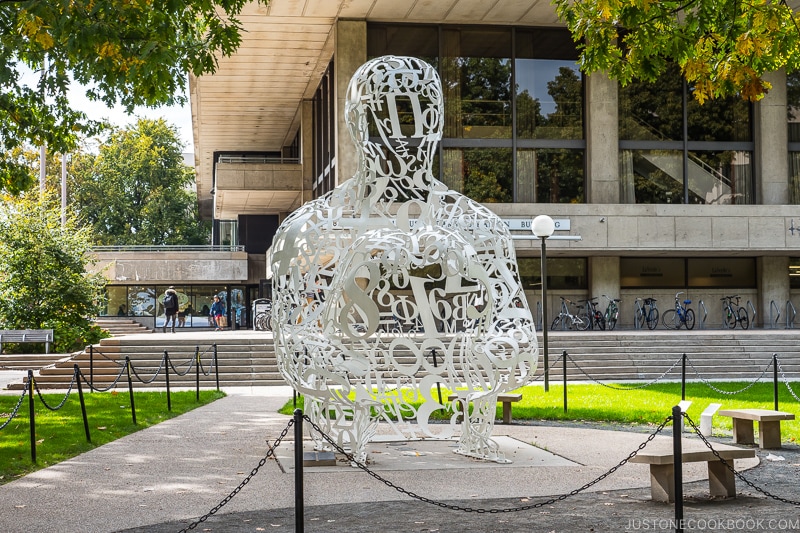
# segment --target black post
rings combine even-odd
[[[213,351],[214,367],[216,386],[216,390],[218,391],[220,390],[219,377],[219,371],[218,356],[217,345],[213,343]]]
[[[683,531],[683,498],[682,475],[682,419],[683,415],[680,406],[674,406],[672,410],[673,422],[673,451],[674,473],[674,485],[676,533]]]
[[[83,395],[80,370],[78,365],[74,363],[74,375],[76,379],[83,420],[85,433],[87,442],[91,443],[91,439],[86,410],[84,397]]]
[[[167,395],[168,411],[171,411],[171,396],[169,376],[169,370],[170,362],[167,349],[166,351],[165,349],[164,354],[165,377],[166,383],[166,391]]]
[[[547,315],[547,273],[546,246],[545,242],[547,237],[541,237],[541,264],[542,286],[542,313],[543,323],[542,327],[543,341],[544,386],[544,392],[549,391],[549,379],[548,340],[548,327],[549,327]]]
[[[773,384],[774,406],[774,410],[777,411],[779,410],[779,403],[778,398],[779,394],[778,389],[778,376],[777,355],[775,352],[773,355]]]
[[[196,346],[195,354],[196,376],[196,401],[199,402],[200,390],[200,363],[199,346]]]
[[[686,365],[687,357],[685,353],[682,356],[682,367],[681,390],[681,394],[682,400],[686,400]]]
[[[93,351],[94,353],[93,345],[89,345],[90,365],[90,373],[89,371],[90,379],[90,393],[94,392],[94,387],[93,364]]]
[[[562,364],[563,386],[563,396],[564,412],[567,412],[567,407],[568,409],[567,402],[567,353],[565,349],[562,353]]]
[[[304,533],[303,481],[303,430],[302,425],[303,417],[301,409],[294,410],[294,420],[295,430],[294,434],[295,446],[295,533]]]
[[[438,368],[437,355],[436,350],[435,348],[431,348],[433,363],[434,368]],[[436,386],[437,386],[438,400],[441,405],[444,405],[442,401],[441,386],[439,381],[437,381]]]
[[[36,463],[36,448],[35,425],[34,393],[33,371],[28,369],[28,383],[29,405],[29,420],[30,434],[31,456],[32,463]]]
[[[134,396],[132,384],[131,371],[131,364],[129,356],[126,356],[126,367],[130,401],[131,405],[132,419],[133,424],[136,425],[137,423],[135,407]]]
[[[297,406],[297,394],[296,390],[293,389],[293,406],[296,410]]]

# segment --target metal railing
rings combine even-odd
[[[245,251],[245,245],[99,245],[92,248],[93,252],[178,252],[182,251],[193,252],[240,252]]]

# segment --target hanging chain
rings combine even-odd
[[[678,358],[671,366],[658,377],[646,383],[637,386],[625,387],[621,387],[607,384],[602,382],[591,376],[582,369],[572,357],[568,356],[570,361],[574,364],[576,368],[592,382],[611,389],[624,391],[641,389],[647,387],[660,381],[668,374],[681,362],[682,358]]]
[[[759,377],[749,384],[742,388],[736,391],[726,391],[714,386],[713,384],[706,379],[702,377],[691,361],[691,360],[687,358],[692,369],[695,373],[700,381],[713,390],[721,394],[728,395],[735,395],[744,392],[752,387],[761,380],[772,365],[771,361],[764,369]]]
[[[0,425],[0,430],[4,429],[15,417],[19,410],[23,400],[27,392],[27,387],[25,387],[16,405],[12,411],[10,416],[7,421]]]

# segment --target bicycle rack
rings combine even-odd
[[[637,319],[637,314],[638,308],[635,304],[634,307],[634,329],[639,330],[637,329],[641,329],[641,325]],[[644,312],[643,308],[641,312]]]
[[[779,308],[773,299],[770,303],[770,326],[773,330],[777,327],[777,323],[780,319],[781,314]],[[773,310],[777,312],[777,316],[773,319]]]
[[[708,314],[706,307],[703,301],[704,300],[699,300],[698,305],[698,309],[702,308],[702,317],[700,320],[700,324],[699,329],[705,329],[705,324]]]
[[[794,325],[794,320],[797,313],[795,308],[791,301],[787,299],[786,308],[786,329],[793,329]]]
[[[751,327],[755,328],[757,315],[756,310],[756,309],[750,300],[747,300],[746,306],[750,309],[751,313],[750,323]]]

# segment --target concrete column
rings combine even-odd
[[[619,167],[618,83],[603,73],[593,73],[586,78],[587,115],[586,120],[587,148],[586,152],[587,164],[587,203],[596,204],[612,204],[620,202]]]
[[[789,203],[789,188],[787,106],[786,79],[785,71],[764,74],[764,79],[772,84],[772,89],[755,107],[754,121],[755,142],[756,202],[765,205],[783,205]]]
[[[605,295],[611,298],[620,298],[620,261],[619,257],[598,256],[588,257],[589,293],[589,297],[598,296],[598,308],[604,311],[608,302],[601,295]]]
[[[303,171],[302,204],[313,198],[313,183],[314,177],[313,158],[314,135],[313,128],[313,101],[309,100],[304,100],[301,105],[301,136],[300,140],[301,144],[301,162]]]
[[[337,166],[337,184],[342,182],[354,176],[356,172],[358,163],[357,154],[344,119],[344,109],[349,81],[356,70],[366,61],[367,31],[366,21],[352,20],[339,20],[336,24],[336,32],[334,62],[336,98],[337,144],[336,150]]]
[[[766,256],[758,259],[757,265],[760,300],[757,312],[758,316],[756,321],[760,327],[769,327],[771,302],[776,304],[781,316],[778,327],[782,328],[785,321],[786,303],[790,296],[789,269],[789,257],[778,257]],[[777,313],[773,310],[773,317]]]

